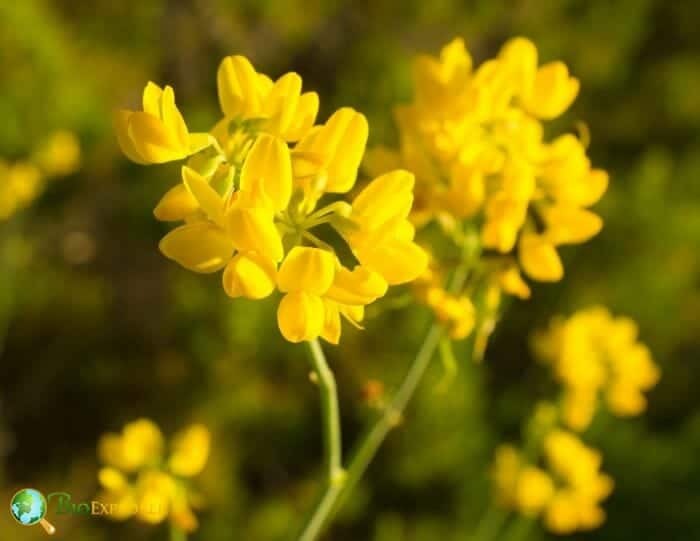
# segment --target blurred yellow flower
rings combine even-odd
[[[65,176],[73,173],[79,168],[81,157],[80,143],[76,135],[69,131],[63,130],[52,133],[44,144],[37,153],[36,162],[47,176]]]
[[[144,112],[121,111],[116,115],[117,134],[124,154],[138,163],[158,163],[190,157],[182,168],[182,183],[168,191],[154,209],[155,218],[166,221],[185,221],[162,238],[159,248],[165,256],[194,272],[211,273],[223,270],[223,287],[228,296],[261,299],[279,290],[283,295],[276,315],[282,336],[293,343],[321,338],[337,345],[341,332],[341,316],[357,326],[364,316],[364,306],[384,295],[388,286],[410,282],[423,272],[428,262],[425,252],[413,241],[414,230],[408,219],[413,200],[414,175],[405,171],[393,171],[370,182],[351,203],[340,196],[354,188],[369,133],[366,117],[350,108],[340,108],[323,124],[314,126],[318,109],[318,96],[312,92],[301,93],[302,81],[296,73],[287,73],[275,81],[260,73],[242,56],[224,58],[217,74],[219,101],[224,116],[208,134],[190,134],[174,102],[173,90],[149,83],[144,92]],[[351,270],[342,265],[330,244],[323,241],[312,229],[328,224],[344,239],[360,264]],[[319,203],[329,193],[334,199],[318,209]]]
[[[103,466],[97,474],[102,490],[97,499],[104,504],[111,504],[109,517],[115,520],[124,520],[134,517],[143,522],[157,524],[169,518],[176,526],[184,531],[189,532],[197,528],[198,522],[191,508],[195,497],[184,480],[198,475],[205,467],[209,454],[211,437],[207,428],[200,424],[193,425],[173,436],[167,456],[163,437],[159,428],[149,419],[140,419],[126,425],[120,434],[110,433],[103,435],[98,445],[98,453]]]
[[[395,110],[401,140],[397,150],[380,147],[372,151],[365,166],[373,176],[398,167],[404,167],[416,175],[416,204],[411,213],[411,221],[419,227],[434,219],[451,235],[461,220],[470,220],[480,228],[482,247],[488,251],[490,269],[504,292],[523,298],[530,297],[529,287],[511,267],[515,248],[520,266],[529,279],[548,282],[560,280],[565,272],[557,251],[558,245],[583,243],[601,231],[602,220],[586,208],[595,203],[607,189],[607,173],[592,169],[582,142],[570,134],[546,142],[543,122],[560,116],[569,108],[579,92],[579,81],[570,75],[567,66],[559,61],[538,65],[538,50],[530,40],[519,37],[505,43],[496,57],[475,67],[462,39],[458,38],[447,44],[437,58],[420,55],[414,62],[414,99]],[[502,257],[510,270],[504,274]]]
[[[552,365],[555,376],[565,387],[562,415],[569,427],[576,430],[584,430],[590,423],[601,395],[613,413],[622,416],[630,416],[640,414],[647,407],[644,392],[652,388],[659,380],[660,372],[653,360],[649,349],[637,339],[638,333],[637,326],[630,318],[614,317],[604,307],[593,307],[576,313],[567,319],[559,318],[554,319],[547,330],[536,334],[533,339],[533,347],[538,357]]]
[[[532,517],[542,516],[546,527],[556,534],[569,534],[574,532],[594,529],[600,526],[606,517],[600,505],[610,494],[613,488],[612,478],[599,472],[602,459],[600,453],[586,446],[572,433],[558,429],[549,432],[542,441],[543,459],[541,466],[532,463],[532,458],[520,453],[513,446],[502,446],[497,449],[492,470],[492,476],[498,504]]]
[[[80,145],[76,136],[71,132],[63,130],[52,133],[33,153],[30,160],[22,160],[10,163],[0,159],[0,221],[8,219],[18,212],[28,207],[44,190],[47,181],[54,177],[68,175],[74,172],[80,165]]]

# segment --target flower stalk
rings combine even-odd
[[[403,412],[413,396],[437,349],[444,332],[443,326],[436,322],[431,326],[399,389],[381,415],[369,429],[359,443],[351,459],[346,472],[342,472],[342,477],[334,485],[331,481],[327,490],[300,536],[298,541],[312,541],[317,539],[323,528],[338,510],[345,499],[352,491],[364,474],[389,432],[401,422]],[[462,262],[455,270],[449,285],[449,291],[460,291],[464,285],[473,261],[477,260],[479,251],[478,242],[472,243],[470,238],[464,242]],[[322,352],[318,343],[310,342],[312,357],[320,355],[322,360]],[[326,427],[326,436],[329,440],[329,427]]]
[[[327,363],[324,353],[318,340],[312,340],[308,342],[311,362],[320,392],[323,426],[324,448],[326,477],[325,481],[326,487],[318,503],[312,512],[298,539],[302,541],[310,541],[316,539],[320,533],[326,518],[343,487],[346,476],[342,466],[342,440],[336,382],[333,374]]]

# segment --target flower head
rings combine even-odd
[[[171,88],[161,89],[149,83],[144,94],[144,113],[118,113],[118,132],[123,151],[133,160],[148,164],[190,157],[182,168],[182,183],[167,191],[153,212],[159,220],[183,222],[160,240],[162,254],[194,272],[211,273],[223,270],[223,287],[228,296],[263,299],[277,290],[283,295],[278,308],[277,319],[282,336],[295,343],[321,337],[332,343],[339,343],[342,317],[357,326],[363,319],[365,306],[386,294],[388,285],[408,283],[422,273],[427,263],[426,253],[413,242],[413,228],[408,220],[413,198],[414,175],[405,171],[393,171],[370,182],[351,202],[341,197],[354,188],[369,133],[365,116],[350,108],[340,108],[324,124],[314,125],[318,109],[318,95],[302,91],[301,77],[291,72],[274,81],[256,71],[245,57],[233,56],[223,59],[217,77],[220,104],[224,116],[209,133],[187,138],[187,128],[175,106]],[[329,225],[348,245],[356,261],[341,262],[330,242],[324,241],[314,229]],[[329,194],[334,198],[324,204],[323,198]],[[147,124],[151,130],[140,129],[140,123]]]
[[[606,517],[601,504],[611,493],[614,484],[610,477],[600,472],[601,456],[599,452],[586,446],[575,434],[556,428],[547,434],[542,443],[544,459],[541,463],[534,463],[512,446],[502,446],[497,450],[492,470],[492,477],[499,504],[531,517],[543,517],[545,527],[556,534],[567,534],[594,529],[600,526]]]
[[[534,350],[540,358],[551,365],[555,376],[565,387],[563,407],[564,420],[572,429],[583,430],[589,425],[596,410],[599,398],[603,398],[612,412],[621,416],[630,416],[640,414],[647,407],[644,392],[650,390],[659,380],[660,372],[647,347],[638,341],[637,325],[629,318],[612,316],[604,307],[593,307],[576,313],[567,319],[559,318],[553,320],[548,329],[535,335],[533,342]]]
[[[192,510],[192,501],[197,499],[188,487],[187,480],[201,473],[209,457],[210,433],[204,425],[193,425],[172,437],[167,456],[165,441],[159,428],[149,419],[140,419],[125,425],[121,433],[108,433],[103,436],[98,445],[98,453],[103,466],[97,474],[102,490],[98,500],[111,506],[111,512],[108,516],[116,520],[125,520],[134,516],[140,521],[152,524],[158,524],[169,518],[176,526],[187,532],[197,529],[198,522]]]
[[[557,61],[539,65],[536,45],[524,38],[514,38],[503,46],[496,57],[476,66],[462,40],[458,38],[446,45],[437,58],[425,55],[418,56],[414,65],[414,101],[395,109],[401,142],[396,150],[381,147],[372,151],[366,165],[373,175],[401,166],[416,175],[415,204],[409,218],[418,228],[435,219],[452,238],[464,221],[480,229],[480,243],[487,256],[491,275],[504,292],[526,299],[530,290],[513,267],[516,262],[530,280],[549,282],[560,280],[565,272],[558,253],[558,246],[585,242],[600,231],[603,221],[588,209],[603,195],[607,186],[607,173],[592,168],[582,141],[572,135],[563,135],[550,142],[544,138],[544,122],[560,116],[571,106],[579,91],[579,81],[571,76],[565,63]]]

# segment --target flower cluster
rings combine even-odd
[[[78,169],[80,162],[80,148],[78,140],[73,133],[65,131],[59,131],[52,134],[36,152],[31,160],[19,161],[11,164],[0,160],[0,220],[6,220],[19,211],[30,205],[42,192],[48,179],[71,174]]]
[[[155,216],[162,221],[185,222],[164,237],[159,245],[163,254],[190,270],[206,274],[223,270],[223,286],[228,296],[262,299],[279,290],[283,295],[277,314],[280,331],[291,343],[321,338],[337,345],[341,332],[341,316],[357,326],[363,319],[364,307],[386,294],[388,286],[413,281],[427,266],[427,254],[413,242],[414,228],[407,219],[413,203],[413,174],[397,169],[372,180],[350,203],[342,197],[354,188],[369,133],[365,116],[348,107],[337,110],[324,124],[315,124],[320,100],[315,92],[302,92],[302,79],[295,73],[287,73],[275,81],[260,73],[241,55],[223,59],[217,77],[219,99],[223,117],[209,133],[191,133],[175,104],[173,89],[149,83],[143,93],[143,111],[120,111],[114,116],[118,140],[126,156],[137,163],[148,164],[188,159],[182,167],[182,182],[167,192],[155,208]],[[315,229],[345,240],[355,261],[346,267],[329,243],[320,238]],[[325,195],[331,199],[326,205],[319,204]]]
[[[576,430],[584,430],[590,423],[598,403],[598,398],[602,393],[611,412],[621,416],[637,415],[646,408],[645,393],[659,381],[660,373],[647,347],[638,341],[638,327],[631,319],[624,317],[612,317],[609,311],[602,307],[594,307],[577,312],[567,319],[559,318],[552,320],[548,330],[535,335],[533,344],[536,354],[543,360],[551,364],[556,377],[564,386],[565,390],[562,408],[562,417],[569,427]]]
[[[605,514],[600,504],[612,492],[613,482],[609,476],[600,473],[601,457],[599,452],[586,446],[572,433],[555,428],[543,440],[543,465],[539,464],[507,444],[498,448],[492,472],[494,483],[500,505],[517,510],[527,516],[543,516],[546,527],[554,533],[565,534],[597,528],[605,520]]]
[[[557,251],[559,245],[583,243],[601,230],[602,220],[588,209],[603,195],[609,182],[605,171],[592,168],[583,141],[571,134],[562,135],[549,142],[544,139],[544,122],[558,117],[568,109],[578,93],[579,84],[561,61],[538,65],[538,53],[533,43],[524,38],[515,38],[505,44],[496,57],[475,68],[463,41],[457,38],[443,48],[439,57],[419,56],[414,65],[415,95],[413,102],[395,109],[400,141],[398,150],[379,147],[367,159],[368,171],[375,173],[394,167],[404,166],[416,174],[416,204],[411,218],[419,226],[435,219],[448,231],[467,218],[479,226],[482,246],[489,251],[494,273],[504,291],[522,298],[530,297],[529,288],[520,275],[520,267],[532,279],[538,281],[559,281],[563,275],[563,266]]]
[[[169,448],[169,454],[165,456],[165,443],[162,433],[151,420],[140,419],[124,426],[122,433],[108,433],[101,438],[98,447],[98,454],[104,466],[99,472],[99,481],[103,489],[97,500],[110,507],[111,511],[107,516],[116,520],[125,520],[133,516],[146,523],[157,524],[168,518],[182,531],[191,532],[197,528],[198,522],[191,508],[197,505],[198,498],[189,488],[188,481],[202,471],[208,459],[210,443],[210,432],[202,425],[193,425],[172,437]]]

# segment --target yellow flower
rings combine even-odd
[[[605,308],[595,307],[577,312],[567,319],[559,318],[553,320],[548,330],[534,335],[533,346],[536,353],[543,360],[551,364],[556,378],[565,386],[563,417],[568,426],[576,430],[584,430],[591,422],[600,397],[604,398],[611,411],[616,415],[627,416],[640,414],[647,407],[644,392],[652,388],[660,379],[660,371],[654,362],[649,349],[637,340],[637,326],[630,319],[623,317],[614,318]]]
[[[190,532],[197,528],[197,520],[191,510],[189,502],[192,496],[187,485],[181,480],[193,477],[201,473],[208,459],[210,443],[210,432],[202,425],[192,425],[173,437],[170,454],[166,457],[163,437],[159,429],[152,421],[141,419],[125,426],[121,434],[107,434],[100,440],[98,449],[101,460],[107,465],[99,470],[98,479],[102,489],[97,499],[104,504],[111,504],[111,512],[107,516],[114,520],[125,520],[132,517],[149,524],[158,524],[168,519],[185,531]]]
[[[237,55],[228,57],[221,62],[217,76],[218,91],[221,108],[227,119],[245,119],[262,121],[261,129],[289,141],[299,140],[312,126],[318,113],[319,103],[318,95],[313,92],[301,93],[302,80],[296,73],[288,73],[281,77],[274,83],[267,76],[257,73],[247,58]]]
[[[359,166],[363,156],[368,136],[368,125],[365,116],[350,108],[341,108],[332,115],[324,125],[315,127],[294,147],[294,175],[302,182],[308,184],[310,188],[331,193],[345,193],[354,186]]]
[[[78,138],[71,131],[60,130],[51,134],[49,138],[37,154],[37,162],[47,176],[63,176],[68,175],[76,171],[80,165],[81,152]]]
[[[585,445],[572,433],[556,428],[547,433],[542,442],[543,458],[541,465],[530,463],[529,459],[510,446],[502,446],[497,449],[493,469],[493,478],[498,504],[516,509],[524,515],[532,517],[542,516],[546,527],[554,533],[563,534],[596,528],[603,522],[605,514],[600,505],[612,492],[613,480],[600,472],[601,454]]]
[[[140,419],[126,425],[121,434],[107,434],[100,439],[99,448],[100,459],[105,463],[128,473],[158,460],[163,448],[163,437],[157,426],[151,421],[147,419]]]
[[[378,177],[362,190],[353,202],[351,218],[359,227],[349,232],[347,237],[355,255],[362,264],[380,274],[390,285],[394,285],[413,281],[426,270],[429,256],[413,241],[414,231],[407,218],[411,208],[413,199],[412,193],[414,178],[409,172],[399,170]]]
[[[143,112],[123,110],[117,111],[114,117],[115,127],[119,145],[126,156],[132,161],[142,164],[153,164],[182,159],[200,150],[209,144],[209,137],[203,134],[190,134],[183,118],[175,104],[174,91],[169,85],[163,89],[150,81],[143,91]]]
[[[399,134],[399,149],[380,148],[367,163],[373,175],[402,166],[416,175],[416,203],[410,220],[420,228],[435,220],[451,240],[459,246],[457,231],[466,217],[479,224],[482,247],[499,253],[489,255],[494,264],[488,269],[496,274],[494,282],[502,284],[505,292],[526,298],[530,288],[513,272],[503,274],[499,254],[506,263],[512,261],[514,248],[518,247],[520,264],[528,277],[542,281],[558,281],[563,275],[563,267],[554,246],[585,242],[601,230],[602,220],[586,209],[597,201],[607,189],[607,174],[592,168],[583,143],[571,134],[547,142],[543,123],[564,113],[578,94],[579,84],[562,62],[557,61],[539,66],[537,48],[529,39],[518,37],[505,43],[497,56],[475,67],[462,39],[456,39],[443,47],[438,58],[422,55],[416,59],[414,70],[415,97],[410,103],[397,107],[395,113]]]
[[[223,59],[217,75],[219,99],[224,116],[209,133],[194,138],[207,144],[185,150],[183,134],[188,130],[175,106],[171,88],[161,90],[150,83],[144,91],[144,113],[123,113],[118,134],[125,153],[141,163],[189,158],[181,169],[182,183],[168,190],[153,210],[157,220],[183,222],[160,241],[161,252],[187,269],[204,274],[223,270],[222,286],[229,296],[262,299],[277,290],[284,294],[277,310],[280,333],[293,343],[321,337],[333,343],[339,342],[341,317],[358,326],[364,315],[364,307],[385,294],[389,285],[408,283],[424,271],[428,260],[426,254],[413,240],[415,231],[408,218],[413,200],[413,176],[403,171],[390,172],[372,181],[358,196],[353,205],[335,195],[324,205],[321,200],[328,194],[346,194],[354,185],[368,136],[367,119],[353,108],[338,109],[324,124],[313,126],[319,105],[316,93],[301,93],[301,77],[289,72],[275,81],[257,72],[245,57],[233,56]],[[331,226],[349,245],[360,264],[351,271],[341,265],[330,243],[311,230],[324,225]],[[133,128],[146,117],[151,131]],[[464,319],[457,334],[464,334],[468,330]],[[158,157],[152,153],[154,145],[158,147]]]

